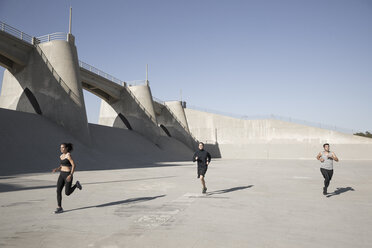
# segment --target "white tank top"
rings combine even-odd
[[[328,158],[328,155],[331,155],[332,153],[330,150],[327,155],[325,151],[324,150],[321,154],[321,158],[325,159],[324,160],[324,162],[321,162],[321,164],[320,168],[323,168],[329,170],[333,170],[333,160],[332,158]]]

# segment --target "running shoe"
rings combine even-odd
[[[207,190],[206,186],[204,189],[203,187],[202,193],[206,193]]]
[[[76,181],[76,187],[80,190],[82,190],[82,186],[79,181]]]
[[[56,214],[62,213],[63,212],[63,208],[61,207],[57,208],[54,212]]]
[[[327,195],[327,188],[323,187],[323,195]]]

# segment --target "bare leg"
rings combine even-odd
[[[206,186],[204,176],[200,175],[200,179],[204,190],[205,188],[206,190]]]

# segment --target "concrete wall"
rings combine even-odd
[[[4,108],[33,113],[38,113],[51,120],[63,127],[83,142],[90,143],[89,130],[81,84],[76,47],[71,43],[65,41],[57,40],[41,44],[31,52],[26,66],[15,72],[6,71],[4,74],[0,99],[0,107]]]
[[[190,109],[185,109],[186,115],[190,130],[196,138],[207,143],[213,143],[218,144],[219,149],[223,158],[261,158],[266,159],[270,158],[287,159],[313,159],[322,148],[322,144],[327,142],[331,144],[331,147],[341,159],[372,159],[372,139],[352,135],[319,128],[312,127],[276,120],[243,120],[199,111]]]
[[[167,163],[174,161],[191,161],[193,153],[189,148],[176,140],[165,137],[160,137],[158,141],[159,145],[156,145],[138,133],[123,129],[101,126],[99,125],[89,124],[91,139],[91,144],[88,146],[77,139],[62,127],[40,115],[16,111],[8,110],[0,108],[0,155],[1,159],[0,168],[0,176],[22,173],[50,172],[51,170],[59,165],[60,145],[63,142],[70,142],[74,144],[74,149],[72,155],[77,166],[77,171],[88,170],[117,169],[172,165]]]

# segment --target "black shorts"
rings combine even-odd
[[[205,166],[201,167],[198,167],[197,170],[197,178],[200,178],[201,174],[204,178],[207,171],[208,167],[207,166],[203,167]]]

